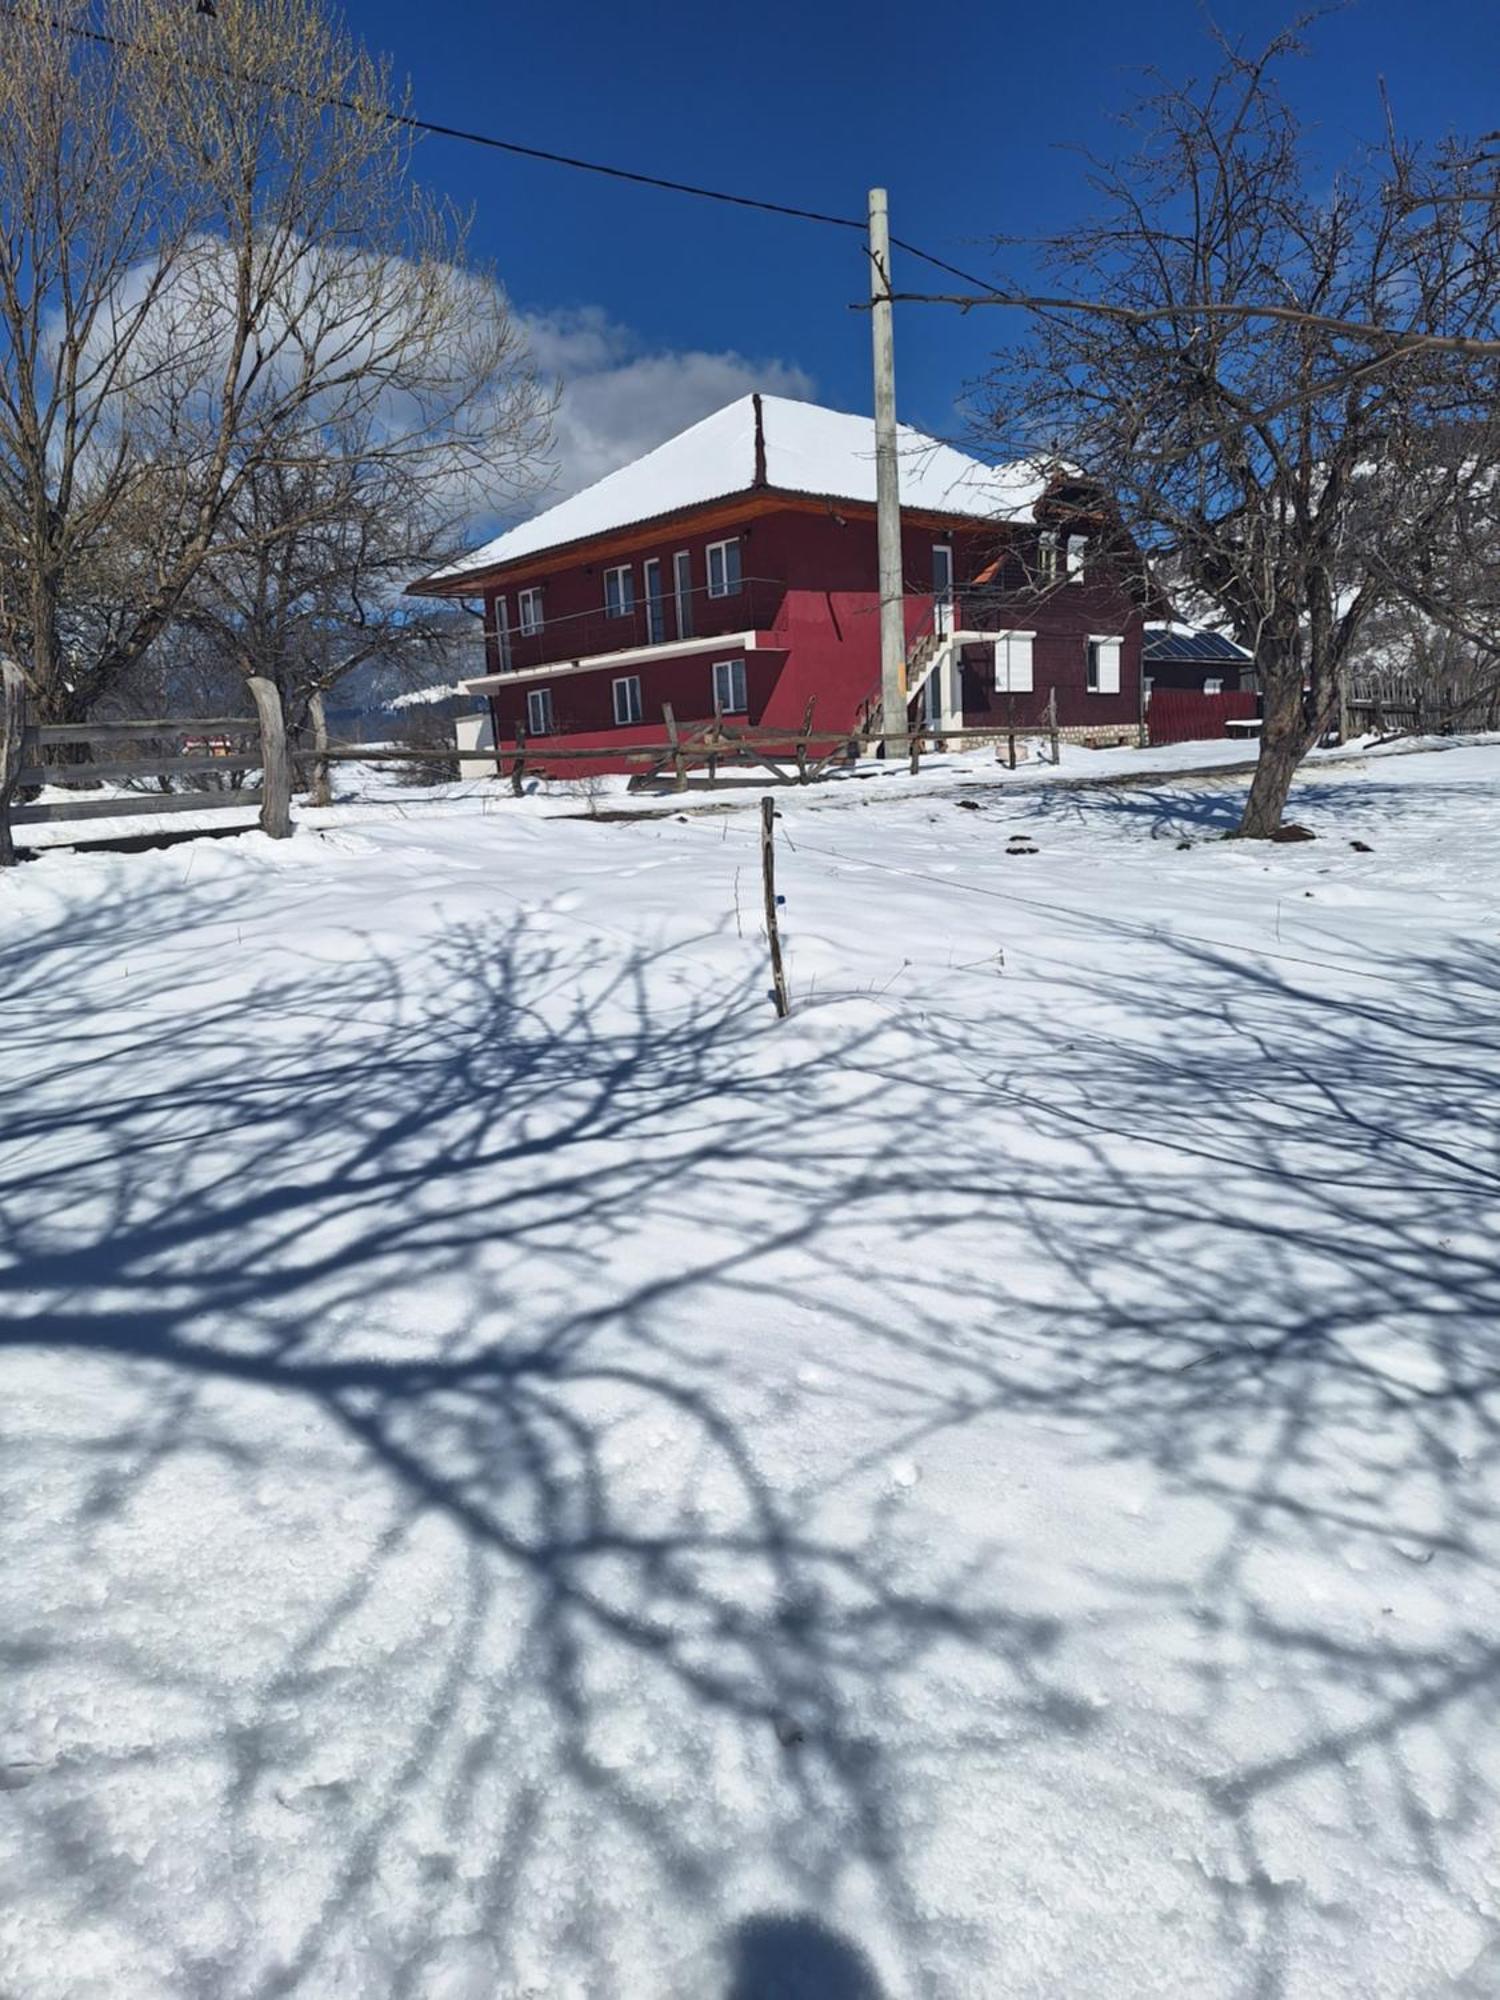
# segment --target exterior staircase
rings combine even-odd
[[[907,722],[911,722],[911,711],[932,676],[945,662],[957,643],[956,634],[939,630],[930,623],[917,634],[906,661]],[[866,737],[877,737],[884,729],[884,712],[878,681],[867,702],[864,721],[859,733]]]

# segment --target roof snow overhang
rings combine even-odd
[[[870,503],[837,495],[816,495],[760,486],[646,517],[623,528],[606,530],[505,561],[437,572],[405,586],[406,595],[449,597],[470,596],[490,586],[524,578],[529,580],[606,555],[624,556],[658,546],[675,527],[698,533],[731,528],[767,514],[790,511],[840,519],[875,520],[875,508]],[[949,531],[967,530],[998,535],[1014,532],[1031,524],[960,512],[901,505],[902,522]]]

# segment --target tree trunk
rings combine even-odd
[[[1264,721],[1257,764],[1237,833],[1239,838],[1273,839],[1281,828],[1285,806],[1296,771],[1314,741],[1315,732],[1304,716],[1300,664],[1294,669],[1268,673]]]

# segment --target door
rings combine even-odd
[[[938,543],[933,546],[934,631],[944,637],[953,630],[954,620],[953,585],[953,557],[951,545]]]

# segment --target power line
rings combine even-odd
[[[382,107],[380,115],[394,126],[577,171],[727,205],[866,234],[866,220],[758,198],[587,159]],[[987,282],[909,241],[892,236],[891,245],[967,283],[988,291]],[[106,31],[68,22],[56,22],[72,37],[114,48],[129,48],[135,45]],[[312,100],[331,109],[367,114],[372,107],[346,99],[325,97]],[[303,97],[313,95],[292,84],[270,85]],[[200,1],[198,12],[214,19],[213,9]]]

